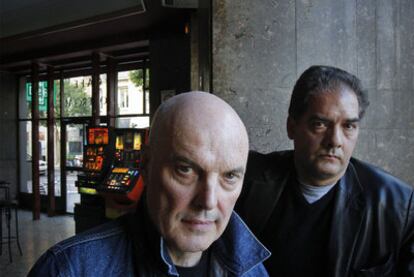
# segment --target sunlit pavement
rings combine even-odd
[[[80,203],[80,194],[78,193],[78,189],[75,185],[75,181],[77,180],[77,176],[78,172],[72,171],[74,172],[68,171],[67,174],[66,184],[67,186],[67,213],[73,213],[75,203]],[[39,179],[40,188],[40,195],[47,195],[47,175],[41,175]],[[55,171],[55,196],[61,196],[60,177],[60,170]],[[27,180],[27,192],[32,194],[32,180]]]

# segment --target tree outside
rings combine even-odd
[[[64,79],[64,100],[65,116],[90,116],[92,112],[91,95],[87,93],[86,86],[71,82],[70,79]]]
[[[135,86],[143,86],[143,70],[141,69],[137,69],[139,70],[133,70],[129,72],[129,76],[130,80],[134,83]],[[150,70],[146,69],[146,82],[145,86],[148,87],[149,81],[149,71]]]

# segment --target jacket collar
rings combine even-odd
[[[245,201],[246,210],[244,214],[245,219],[256,235],[260,235],[267,224],[275,208],[282,193],[287,185],[290,178],[294,171],[293,154],[286,152],[287,158],[286,162],[283,164],[283,168],[279,168],[279,163],[276,171],[273,164],[268,167],[260,178],[252,180],[252,184],[250,186],[250,191]],[[260,194],[260,199],[256,198]],[[285,172],[281,174],[280,172]]]
[[[220,264],[226,269],[238,276],[242,275],[271,256],[270,252],[257,239],[251,232],[245,224],[235,212],[233,212],[230,218],[228,225],[220,238],[216,241],[210,247],[213,257],[220,261]],[[160,236],[160,256],[164,264],[168,270],[168,274],[172,276],[178,276],[178,272],[169,255],[164,240]]]
[[[261,263],[270,256],[270,252],[261,244],[235,212],[232,212],[228,225],[220,238],[211,245],[212,255],[228,270],[239,276]],[[162,272],[172,276],[178,276],[177,270],[170,257],[164,240],[150,220],[146,210],[145,197],[144,198],[139,204],[136,214],[129,219],[130,233],[133,239],[137,263],[142,265],[143,261],[147,264],[152,264],[152,268],[157,268]]]
[[[238,213],[233,212],[229,221],[228,225],[222,235],[211,247],[213,252],[212,253],[224,266],[226,268],[237,276],[242,275],[265,260],[270,257],[271,253],[264,246],[253,234],[237,214]]]

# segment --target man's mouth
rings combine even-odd
[[[323,159],[334,160],[340,160],[341,158],[339,156],[331,154],[323,154],[319,156],[323,158]]]
[[[196,219],[182,219],[182,223],[183,223],[190,228],[194,230],[203,231],[210,229],[214,224],[215,222],[214,220]]]

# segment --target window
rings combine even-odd
[[[92,80],[91,76],[82,76],[66,79],[64,81],[64,117],[92,116],[92,107],[91,103],[92,91]]]
[[[119,98],[120,104],[120,108],[128,108],[129,106],[129,102],[128,87],[120,87],[119,90],[119,94],[120,100]]]
[[[144,114],[144,101],[142,73],[136,73],[138,72],[142,72],[141,68],[140,70],[124,71],[118,72],[118,104],[117,115],[121,115]]]
[[[116,116],[117,115],[115,126],[118,128],[144,128],[149,127],[149,70],[146,68],[145,75],[143,69],[136,69],[138,70],[122,71],[118,72],[117,106]],[[146,80],[144,82],[144,75]]]
[[[70,141],[69,144],[69,154],[81,154],[82,152],[82,142],[80,141]]]

